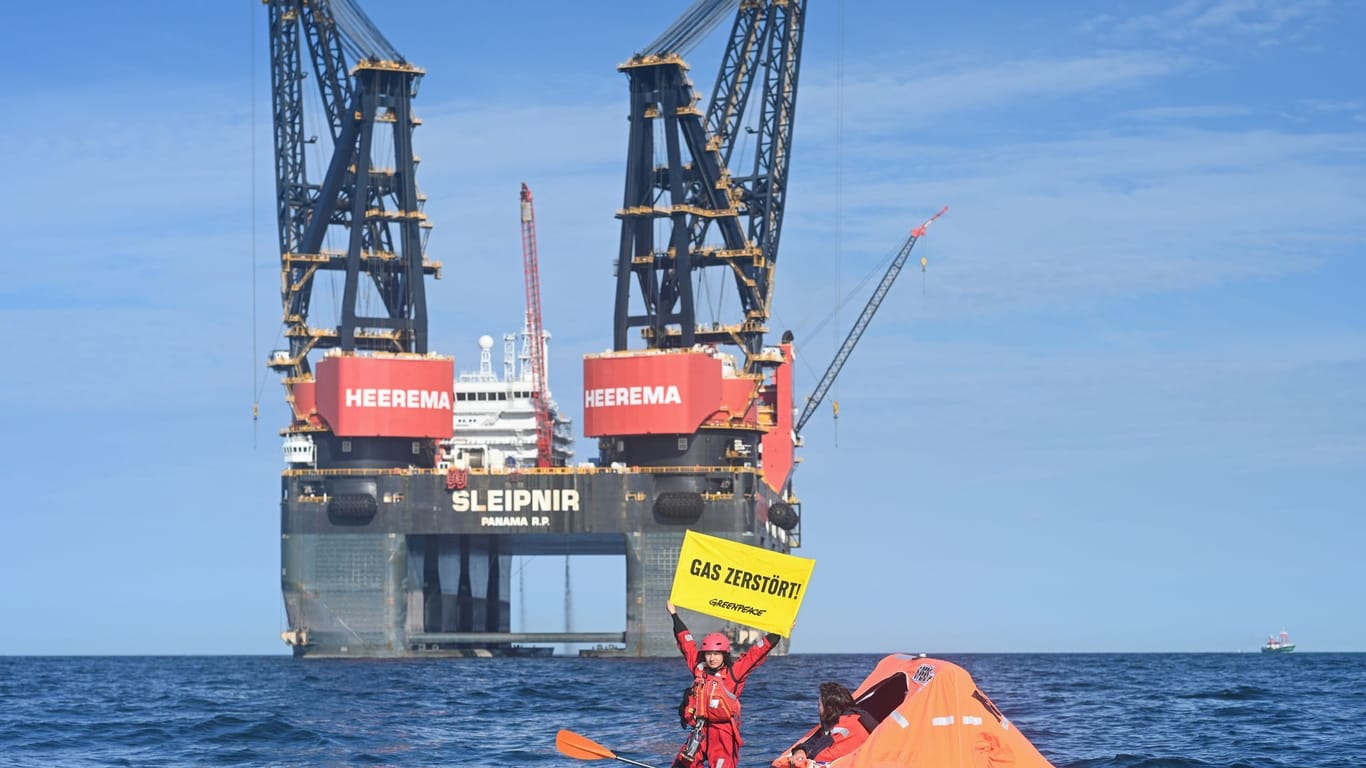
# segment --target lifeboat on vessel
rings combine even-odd
[[[835,768],[870,768],[886,766],[920,766],[924,768],[1054,768],[1007,717],[979,690],[967,670],[947,661],[906,654],[896,654],[884,657],[854,692],[855,705],[869,713],[878,723],[856,749],[826,763],[807,763]],[[774,768],[790,768],[791,750],[817,733],[813,727],[771,762]]]

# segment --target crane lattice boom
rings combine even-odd
[[[520,196],[522,245],[525,275],[530,366],[533,380],[532,395],[535,412],[537,443],[537,461],[539,467],[552,467],[553,425],[550,418],[546,376],[544,329],[542,319],[537,246],[533,200],[528,184],[522,183]]]
[[[764,337],[771,312],[773,277],[786,198],[806,0],[748,0],[739,4],[707,113],[696,106],[701,101],[680,54],[735,4],[733,0],[699,0],[660,39],[619,68],[631,79],[631,122],[617,270],[614,350],[628,350],[630,329],[638,328],[650,349],[688,349],[698,344],[737,347],[750,374],[772,361],[764,352]],[[738,300],[739,317],[700,322],[694,286],[706,274],[718,274],[732,285]],[[729,168],[747,106],[753,108],[754,154],[750,168]]]
[[[425,259],[424,233],[429,227],[415,177],[414,130],[420,122],[410,104],[424,71],[407,63],[352,0],[266,0],[269,10],[278,230],[280,243],[285,332],[290,348],[273,356],[269,366],[299,381],[312,375],[309,355],[336,348],[344,352],[427,353],[428,339],[424,276],[439,275],[440,265]],[[309,323],[317,275],[329,271],[342,273],[343,285],[336,327],[318,327]],[[324,130],[305,125],[305,60],[311,63],[325,122]],[[321,178],[310,178],[303,149],[319,140],[315,130],[332,151]],[[344,244],[342,251],[324,248],[328,239]]]
[[[824,398],[894,282],[919,238],[924,235],[928,227],[948,210],[946,206],[936,214],[912,230],[903,243],[888,269],[809,398],[796,424],[796,431],[800,434],[802,429]]]

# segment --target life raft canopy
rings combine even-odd
[[[893,654],[882,659],[854,692],[855,703],[879,722],[859,748],[828,763],[829,768],[869,768],[892,765],[932,766],[936,768],[1055,768],[978,688],[968,672],[952,662],[907,654]],[[791,749],[816,733],[812,728],[772,761],[773,768],[788,768]]]

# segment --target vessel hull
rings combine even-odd
[[[678,653],[665,606],[685,531],[690,529],[787,553],[798,542],[790,511],[752,468],[674,468],[648,471],[618,471],[593,468],[519,471],[349,470],[289,470],[282,477],[281,528],[282,586],[290,631],[285,633],[297,657],[399,657],[515,654],[527,642],[581,642],[601,645],[597,654],[660,658]],[[624,626],[574,634],[512,633],[510,624],[512,556],[557,555],[615,555],[623,558],[625,571]],[[719,622],[700,615],[689,617],[695,631],[720,630]],[[788,514],[777,516],[791,531],[772,524],[768,512],[780,508]]]

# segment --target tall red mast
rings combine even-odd
[[[533,384],[532,397],[535,411],[537,442],[537,467],[553,467],[552,447],[553,441],[553,426],[550,419],[545,364],[545,349],[541,305],[534,211],[532,195],[526,183],[522,183],[520,196],[521,206],[521,228],[526,290],[527,323],[530,340],[530,363]]]

